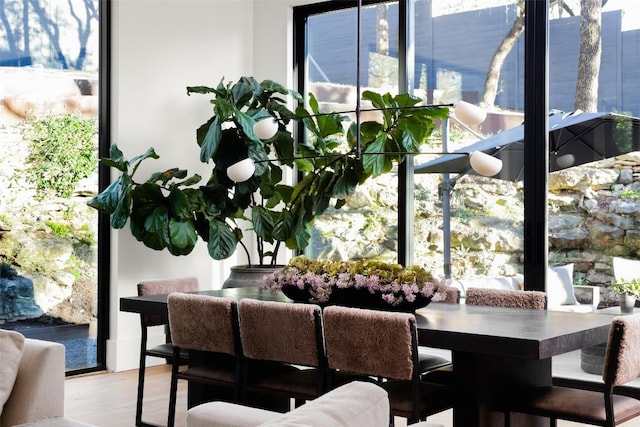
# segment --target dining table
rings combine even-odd
[[[612,316],[600,313],[578,313],[544,310],[535,310],[440,303],[433,303],[415,311],[419,346],[450,350],[452,355],[454,391],[453,426],[458,427],[491,426],[503,426],[503,415],[491,410],[493,401],[506,391],[515,392],[520,388],[535,386],[550,386],[552,382],[552,357],[607,341]],[[124,312],[152,314],[167,318],[167,295],[128,296],[120,299],[120,310]],[[294,302],[281,293],[257,288],[225,288],[227,289],[198,291],[202,294],[240,299],[247,298],[272,301]],[[512,424],[525,427],[548,425],[548,419],[512,413]]]

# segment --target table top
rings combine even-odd
[[[420,345],[459,351],[517,357],[540,360],[607,341],[612,317],[603,314],[593,313],[576,313],[568,312],[475,306],[464,304],[452,304],[432,303],[423,309],[417,310],[416,315]]]
[[[592,313],[581,313],[474,306],[463,304],[432,303],[426,307],[416,311],[418,338],[421,345],[457,351],[478,353],[539,360],[543,359],[607,341],[611,320],[611,315]],[[166,295],[125,297],[120,299],[120,311],[151,314],[167,316]],[[229,297],[238,299],[247,298],[275,301],[292,302],[282,294],[256,288],[228,288],[220,290],[199,291],[200,294]]]

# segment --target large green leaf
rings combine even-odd
[[[181,220],[171,219],[169,223],[170,238],[171,244],[170,248],[175,247],[187,253],[191,252],[191,251],[197,242],[197,235],[194,223],[190,220]]]
[[[115,229],[119,229],[123,228],[127,221],[129,217],[131,212],[132,196],[131,197],[132,191],[130,186],[124,186],[124,184],[121,188],[121,192],[118,196],[116,208],[111,215],[110,220],[111,226]]]
[[[292,249],[303,249],[307,247],[311,239],[310,226],[309,224],[299,223],[295,230],[295,234],[288,239],[287,238],[286,244],[287,248]]]
[[[282,241],[286,241],[292,234],[294,222],[291,213],[288,211],[283,211],[278,213],[274,224],[273,236],[275,240]]]
[[[87,205],[101,212],[109,214],[113,213],[115,211],[120,199],[123,189],[122,181],[123,177],[122,176],[115,179],[109,186],[96,196],[88,201]]]
[[[201,144],[200,157],[200,161],[204,163],[208,162],[212,158],[216,152],[222,136],[221,124],[219,119],[217,116],[209,125],[207,131],[203,139]]]
[[[387,141],[387,135],[383,133],[380,133],[377,138],[366,147],[362,156],[362,161],[365,172],[375,177],[390,171],[393,166],[389,157],[385,155],[374,154],[368,155],[365,153],[381,153],[385,151],[385,145]]]
[[[258,237],[263,239],[268,242],[272,242],[273,226],[274,228],[273,220],[269,211],[261,206],[253,206],[251,214],[252,218],[251,222],[252,222],[254,231]]]
[[[171,192],[169,196],[170,210],[170,217],[182,220],[188,219],[192,217],[192,209],[189,200],[188,196],[181,190],[175,187]]]
[[[154,233],[161,231],[168,228],[169,218],[168,212],[165,207],[161,206],[153,210],[149,216],[145,220],[144,225],[144,229],[149,232]]]
[[[236,236],[231,228],[225,222],[217,220],[213,220],[210,222],[209,233],[209,239],[207,247],[209,254],[213,259],[220,260],[226,259],[234,253],[237,243]]]
[[[233,85],[231,89],[232,99],[237,108],[240,108],[247,105],[250,102],[254,95],[256,95],[261,92],[261,87],[259,83],[252,77],[241,77],[236,84]]]

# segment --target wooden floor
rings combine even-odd
[[[135,414],[138,370],[132,370],[115,373],[99,373],[68,377],[65,382],[65,417],[102,427],[126,427],[135,425]],[[143,414],[143,421],[163,426],[167,426],[167,414],[170,379],[170,365],[162,365],[147,368]],[[176,408],[176,420],[175,427],[186,427],[186,381],[178,381],[178,398]]]
[[[137,383],[137,370],[116,373],[100,373],[69,377],[65,382],[65,417],[102,427],[125,427],[134,426]],[[166,427],[166,421],[168,402],[170,369],[166,364],[148,368],[147,384],[145,394],[144,421],[160,425]],[[176,416],[176,427],[186,427],[186,382],[179,380]],[[445,427],[452,427],[452,412],[449,410],[429,418],[429,422],[441,424]],[[640,420],[633,420],[621,425],[625,427],[640,427]],[[581,424],[559,421],[557,426],[562,427],[578,426]],[[406,426],[404,419],[396,418],[396,427],[402,427]]]

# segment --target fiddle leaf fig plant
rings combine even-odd
[[[393,95],[364,91],[362,97],[382,112],[382,122],[361,122],[359,151],[355,124],[345,115],[338,112],[321,112],[317,100],[310,94],[307,108],[302,106],[303,99],[300,94],[270,80],[259,82],[251,77],[242,77],[235,83],[222,81],[215,87],[197,86],[187,87],[187,94],[212,95],[213,116],[196,130],[196,140],[200,148],[200,161],[211,165],[211,174],[206,181],[178,167],[155,173],[141,181],[135,173],[143,160],[160,158],[151,147],[143,154],[127,160],[116,144],[112,145],[109,158],[102,159],[103,163],[122,172],[107,188],[88,202],[91,207],[110,215],[112,228],[121,229],[129,222],[133,236],[151,249],[166,249],[175,256],[191,253],[199,238],[206,242],[210,256],[218,260],[229,258],[240,244],[245,252],[250,265],[275,265],[277,252],[284,245],[290,249],[304,249],[309,243],[312,221],[332,204],[337,208],[343,207],[346,198],[368,179],[391,171],[394,163],[403,161],[407,153],[418,152],[435,127],[434,119],[444,119],[449,109],[441,107],[417,107],[421,100],[407,94]],[[228,174],[229,167],[249,158],[256,170],[245,181],[233,181]],[[257,244],[258,262],[254,264],[242,239],[248,231],[252,232]],[[263,120],[276,121],[277,128],[271,137],[257,136],[257,127]],[[284,180],[286,168],[302,172],[302,179],[291,185]],[[294,139],[293,124],[305,129],[306,138]],[[293,112],[287,106],[291,100],[299,105]]]

